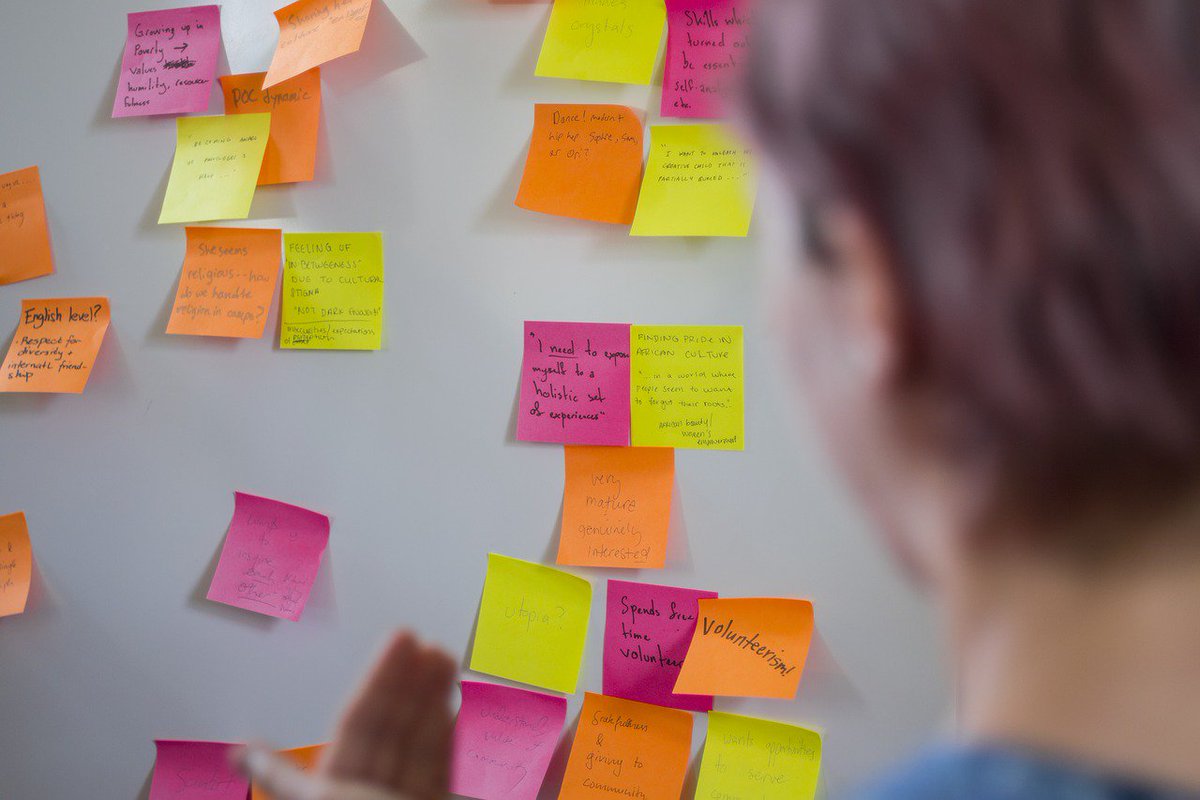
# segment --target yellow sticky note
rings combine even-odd
[[[636,236],[712,236],[743,237],[747,235],[754,205],[756,179],[750,151],[719,124],[651,125],[649,155],[630,234]]]
[[[538,76],[649,85],[653,77],[666,17],[664,0],[555,0],[535,72]]]
[[[0,617],[24,613],[32,576],[32,553],[26,520],[23,511],[0,516]]]
[[[177,142],[174,160],[159,220],[159,224],[247,218],[249,212],[269,136],[271,114],[267,113],[177,118]]]
[[[798,726],[762,719],[714,711],[708,714],[708,727],[695,796],[753,800],[814,800],[821,760],[822,742],[818,733]]]
[[[383,266],[382,234],[377,232],[355,233],[284,233],[285,264],[281,295],[281,322],[280,347],[294,349],[329,349],[378,350],[382,344]]]
[[[641,447],[667,447],[736,450],[744,449],[744,410],[743,335],[741,326],[653,326],[633,325],[630,333],[631,403],[631,445]]]
[[[590,612],[591,586],[587,580],[547,566],[489,553],[487,575],[485,580],[470,666],[472,670],[566,693],[575,691],[582,659]]]

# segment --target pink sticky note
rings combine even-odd
[[[113,118],[133,116],[203,112],[207,110],[217,67],[220,39],[219,6],[207,5],[163,10],[129,13],[127,19],[127,37],[112,114]]]
[[[157,752],[148,800],[246,800],[250,783],[229,762],[229,750],[237,745],[228,743],[167,740],[155,740]]]
[[[452,793],[485,800],[535,800],[562,731],[566,715],[566,699],[538,692],[481,682],[462,681],[462,702],[455,728],[450,789]]]
[[[296,621],[300,618],[329,538],[330,524],[327,516],[300,507],[261,497],[237,492],[235,496],[235,510],[213,579],[207,594],[208,599],[264,614]]]
[[[517,439],[525,441],[624,446],[630,442],[630,405],[629,324],[602,323],[534,322],[528,320],[525,324],[524,351],[521,375],[517,430]]]
[[[664,85],[660,110],[662,117],[716,118],[724,115],[724,99],[734,84],[733,75],[747,54],[747,36],[750,26],[747,0],[666,0],[668,20],[668,36],[665,60]]]
[[[712,696],[676,694],[672,691],[695,630],[699,599],[718,597],[715,592],[609,579],[603,661],[603,694],[612,696],[692,711],[710,711],[713,707]]]

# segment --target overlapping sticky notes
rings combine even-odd
[[[156,756],[148,800],[245,800],[250,783],[231,763],[230,750],[238,745],[218,742],[168,740],[155,740]]]
[[[17,512],[0,516],[0,617],[23,613],[25,609],[32,577],[32,552],[26,520],[23,512]]]
[[[733,83],[732,76],[746,57],[748,45],[747,40],[750,23],[746,0],[666,0],[668,27],[663,91],[660,110],[663,117],[712,118],[724,115],[723,102]]]
[[[556,747],[565,721],[567,703],[564,698],[517,688],[473,681],[461,681],[462,701],[454,730],[452,768],[449,790],[453,793],[482,800],[535,800]]]
[[[517,440],[577,444],[626,445],[629,441],[630,414],[629,393],[629,324],[526,321],[517,426]]]
[[[591,585],[587,580],[557,569],[492,553],[489,557],[470,665],[472,670],[566,693],[575,691],[582,659],[590,611]]]
[[[635,326],[631,328],[631,374],[632,398],[631,439],[633,445],[735,450],[744,449],[744,408],[743,335],[741,326]]]
[[[747,235],[753,210],[756,181],[750,151],[718,124],[651,125],[649,156],[630,233],[635,236],[715,236],[742,237]]]
[[[248,216],[269,135],[270,113],[251,113],[234,115],[178,118],[176,151],[158,224],[229,219],[243,219]]]
[[[708,717],[707,736],[699,773],[696,797],[751,798],[766,800],[814,800],[821,760],[822,744],[819,733],[795,725],[721,712],[711,712]]]
[[[316,67],[267,89],[262,88],[265,72],[220,76],[226,114],[271,113],[269,136],[257,181],[258,185],[311,181],[314,175],[317,147],[321,99],[320,70]]]
[[[557,562],[568,565],[634,568],[660,568],[664,566],[674,477],[674,450],[670,448],[649,448],[570,445],[565,447],[565,477],[563,511]]]
[[[53,273],[54,267],[39,170],[36,165],[0,175],[0,286]]]
[[[206,227],[187,227],[186,232],[186,251],[175,301],[166,330],[167,334],[180,334],[252,338],[261,337],[265,328],[267,312],[276,286],[280,263],[281,232],[277,229]]]
[[[267,615],[297,621],[307,601],[329,538],[330,526],[328,517],[313,511],[267,498],[236,492],[234,513],[206,599]]]
[[[84,390],[110,321],[109,303],[107,297],[77,297],[65,298],[26,299],[22,301],[21,316],[14,337],[0,371],[0,392],[80,393]]]
[[[277,751],[278,754],[286,758],[306,773],[314,771],[327,744],[317,744]],[[250,796],[251,800],[273,800],[273,796],[258,786],[252,783]]]
[[[199,6],[131,13],[127,14],[127,36],[112,113],[113,117],[206,112],[217,66],[220,43],[220,15],[218,5]]]
[[[274,11],[280,29],[279,40],[262,86],[269,88],[331,60],[357,51],[360,47],[370,11],[372,0],[299,0]]]
[[[534,74],[540,76],[649,85],[652,79],[661,41],[665,18],[664,0],[555,0]]]
[[[643,157],[642,122],[632,109],[620,105],[535,104],[532,136],[522,179],[515,202],[520,208],[579,219],[625,224],[632,223],[641,182]]]
[[[810,645],[814,623],[812,603],[805,600],[781,598],[724,598],[698,600],[699,618],[675,687],[676,693],[753,697],[792,698],[796,693]]]
[[[603,694],[692,711],[707,711],[713,708],[713,696],[674,694],[673,689],[695,629],[700,599],[718,597],[715,592],[609,579],[603,658]]]
[[[378,350],[382,345],[383,291],[384,274],[382,234],[370,233],[284,233],[285,268],[281,296],[281,324],[280,347],[294,349],[331,349]]]
[[[588,692],[585,696],[558,800],[623,797],[645,800],[679,800],[690,755],[693,717],[688,712]]]

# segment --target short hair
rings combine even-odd
[[[845,204],[861,214],[884,243],[901,305],[901,337],[916,380],[955,409],[941,433],[947,445],[988,459],[1005,500],[1016,498],[1033,513],[1058,517],[1090,501],[1177,500],[1196,483],[1200,468],[1200,6],[1196,0],[761,0],[743,99],[756,142],[788,182],[806,216],[828,204]]]

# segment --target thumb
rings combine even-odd
[[[302,771],[291,762],[261,745],[253,744],[234,751],[232,757],[237,767],[259,788],[273,796],[274,800],[322,800],[321,783]]]

